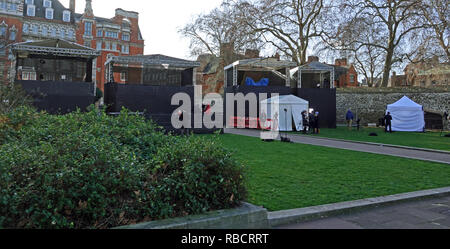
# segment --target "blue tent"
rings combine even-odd
[[[269,84],[269,80],[268,78],[264,78],[259,81],[260,82],[255,82],[252,78],[248,77],[246,79],[246,85],[249,86],[258,86],[256,87],[263,86],[268,86]]]

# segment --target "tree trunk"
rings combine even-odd
[[[393,45],[392,43],[392,47],[390,43],[389,48],[386,57],[385,64],[383,72],[383,77],[381,87],[388,87],[389,80],[392,67],[392,62],[394,51]]]

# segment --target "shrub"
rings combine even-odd
[[[32,113],[33,122],[24,121],[19,129],[5,135],[4,143],[0,147],[0,227],[9,228],[107,228],[151,220],[195,214],[211,210],[235,207],[245,198],[245,192],[241,165],[233,159],[231,154],[219,145],[215,139],[200,137],[181,138],[163,134],[154,123],[146,121],[141,117],[131,115],[125,110],[116,118],[94,110],[87,113],[77,112],[62,116]],[[9,117],[20,116],[19,108],[16,114],[10,113]],[[2,128],[0,132],[11,129]]]
[[[31,104],[31,99],[22,89],[20,85],[4,84],[6,83],[0,82],[0,116],[6,114],[19,107],[23,106],[27,106]]]

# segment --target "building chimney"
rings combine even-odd
[[[250,59],[255,58],[259,58],[260,52],[259,50],[251,49],[247,49],[245,52],[245,57]]]
[[[84,13],[85,16],[89,16],[91,17],[95,16],[93,14],[92,4],[92,0],[86,0],[86,5]]]
[[[318,62],[319,60],[320,59],[316,56],[309,56],[308,59],[308,63],[315,61]]]
[[[345,58],[341,58],[343,59],[338,59],[335,61],[335,65],[340,66],[347,66],[347,59]]]
[[[75,13],[76,7],[76,1],[74,0],[70,0],[69,8],[71,12]]]
[[[279,53],[277,53],[272,57],[278,60],[279,62],[281,58],[281,57]]]

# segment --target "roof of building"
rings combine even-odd
[[[51,7],[54,11],[52,20],[58,20],[62,21],[63,19],[63,11],[68,10],[70,10],[69,9],[65,7],[57,0],[51,0],[52,4]],[[44,0],[34,0],[35,10],[35,17],[46,19],[46,9],[44,6]],[[25,0],[24,5],[23,12],[25,17],[28,17],[27,12],[27,5]],[[74,19],[74,18],[71,14],[71,23]]]
[[[294,67],[298,65],[295,63],[296,62],[279,60],[275,58],[255,58],[251,59],[246,59],[237,61],[225,67],[226,71],[234,66],[238,66],[240,68],[268,68],[276,70],[284,68]]]
[[[110,63],[116,63],[123,64],[134,63],[141,64],[145,66],[162,66],[166,65],[171,67],[188,68],[192,68],[199,67],[200,63],[196,61],[192,61],[171,57],[159,54],[155,54],[151,55],[146,55],[124,56],[113,56],[108,59],[105,64],[106,65]]]
[[[12,51],[19,53],[23,52],[27,54],[52,55],[57,56],[72,57],[95,58],[99,56],[100,52],[94,49],[80,45],[76,43],[64,40],[58,39],[47,39],[49,40],[34,41],[30,41],[26,42],[18,43],[11,45]]]

